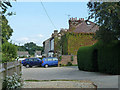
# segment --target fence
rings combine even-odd
[[[15,61],[13,62],[3,63],[2,65],[0,62],[0,90],[1,90],[2,86],[2,81],[3,83],[2,79],[3,80],[5,76],[10,76],[14,74],[15,71],[17,74],[20,74],[21,70],[21,62]]]

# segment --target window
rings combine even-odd
[[[58,59],[57,58],[53,58],[53,61],[58,61]]]
[[[33,61],[33,59],[29,59],[29,61]]]
[[[52,58],[48,58],[47,61],[53,61]]]
[[[34,58],[34,61],[38,61],[38,59],[36,58]]]

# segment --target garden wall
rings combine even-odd
[[[72,65],[76,65],[77,63],[77,56],[75,55],[71,56],[73,55],[63,55],[62,54],[61,59],[58,63],[59,66],[60,64],[63,65],[67,65],[69,61],[70,62],[72,63]],[[72,60],[72,58],[73,58],[73,59]]]

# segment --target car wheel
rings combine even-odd
[[[48,68],[48,67],[47,63],[44,67],[47,68]]]
[[[31,67],[27,64],[26,67],[27,68]]]

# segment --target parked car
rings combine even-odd
[[[54,57],[47,57],[49,58],[44,58],[43,57],[41,66],[46,68],[50,66],[58,66],[58,59]]]
[[[26,59],[22,61],[23,66],[25,66],[27,68],[34,66],[41,66],[42,60],[38,58],[26,58]]]

